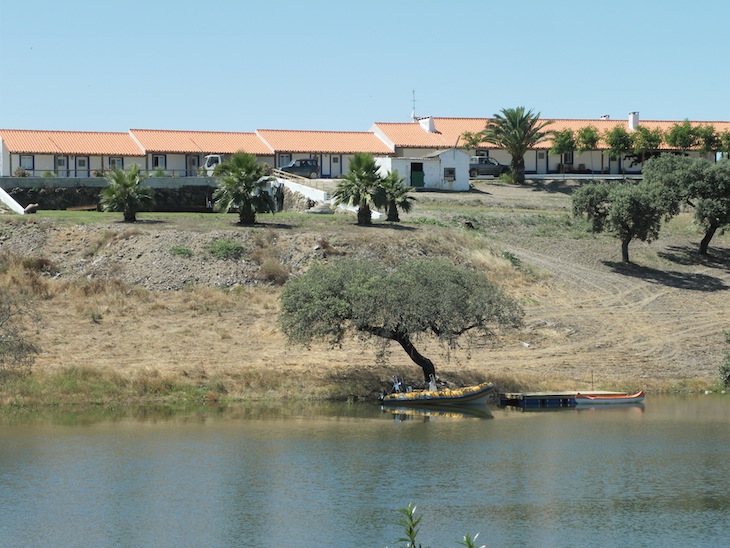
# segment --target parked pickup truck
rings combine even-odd
[[[472,156],[470,159],[469,174],[472,178],[482,175],[490,175],[497,177],[509,171],[509,166],[500,163],[491,157],[477,156]]]

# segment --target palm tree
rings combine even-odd
[[[218,186],[213,194],[214,210],[227,212],[234,208],[238,210],[239,224],[246,225],[256,224],[256,213],[267,212],[275,213],[275,204],[273,199],[266,189],[266,185],[272,178],[268,176],[267,165],[257,164],[255,155],[243,153],[237,153],[232,156],[220,179]]]
[[[238,170],[243,169],[249,169],[250,167],[251,155],[241,151],[239,151],[231,155],[230,159],[215,166],[214,172],[214,176],[222,176],[233,173]],[[266,175],[270,175],[271,169],[267,164],[261,164]],[[255,156],[253,156],[254,162],[255,164]]]
[[[350,170],[342,179],[333,195],[335,205],[346,204],[357,207],[357,225],[370,225],[372,216],[371,207],[379,207],[382,202],[383,193],[381,189],[382,179],[378,172],[378,167],[375,162],[373,155],[368,153],[356,153],[350,163]]]
[[[394,170],[387,175],[382,181],[381,186],[382,193],[384,194],[383,199],[387,208],[387,221],[392,222],[400,222],[399,211],[400,210],[407,214],[411,209],[415,198],[410,195],[410,188],[404,185],[405,178],[399,177],[398,171]]]
[[[123,222],[136,222],[136,215],[139,211],[152,206],[154,201],[152,188],[140,185],[148,177],[141,175],[140,165],[133,164],[127,172],[115,167],[105,178],[108,184],[101,192],[100,201],[104,211],[123,212]]]
[[[527,111],[522,107],[502,109],[501,114],[495,114],[493,119],[488,122],[483,133],[483,140],[508,151],[511,156],[511,168],[516,183],[525,184],[525,168],[524,155],[528,150],[546,139],[547,133],[542,131],[551,121],[540,122],[540,113],[534,114],[532,110]]]

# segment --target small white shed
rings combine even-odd
[[[382,175],[397,170],[400,177],[405,177],[405,185],[415,188],[442,190],[465,191],[469,190],[469,156],[465,151],[451,148],[423,155],[422,157],[377,157],[376,162]]]

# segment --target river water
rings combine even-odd
[[[494,408],[484,416],[393,414],[373,405],[322,405],[283,407],[246,407],[178,412],[126,409],[113,412],[57,413],[34,416],[9,413],[0,416],[0,546],[238,546],[373,547],[398,546],[400,509],[413,502],[422,518],[418,539],[425,547],[457,546],[467,532],[488,546],[723,546],[730,541],[730,397],[705,396],[685,397],[649,397],[643,407],[570,409],[526,412]]]

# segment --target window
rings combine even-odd
[[[34,155],[20,155],[20,167],[27,171],[32,171],[34,168]]]
[[[332,163],[334,164],[338,164],[339,162],[339,157],[335,156],[333,156],[332,159]]]
[[[538,154],[538,159],[540,160],[544,160],[545,158],[545,152],[541,151],[539,151]]]
[[[67,157],[63,156],[56,156],[54,161],[55,167],[56,172],[59,177],[68,177],[68,161]]]
[[[448,182],[452,182],[455,181],[456,177],[456,169],[453,167],[445,167],[444,170],[444,180]]]
[[[109,160],[109,168],[114,169],[123,169],[123,158],[119,157],[110,157]]]
[[[573,152],[563,153],[563,164],[573,164]]]
[[[279,154],[278,157],[279,160],[278,165],[279,167],[286,166],[291,162],[291,154]]]
[[[88,177],[89,173],[88,169],[89,161],[88,157],[77,157],[75,161],[76,165],[76,177]]]
[[[166,167],[166,157],[165,155],[161,155],[153,154],[152,157],[152,165],[153,169],[165,169]]]

